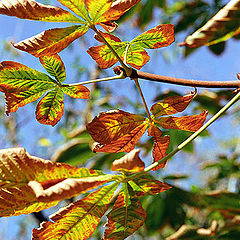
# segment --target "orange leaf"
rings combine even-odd
[[[195,96],[196,94],[196,89],[195,91],[191,93],[184,96],[172,96],[165,99],[153,105],[152,105],[151,109],[150,109],[154,116],[157,117],[165,115],[169,115],[181,112],[186,109],[186,108],[190,102]]]
[[[139,2],[141,0],[115,0],[117,1],[113,1],[113,2],[110,9],[103,14],[99,20],[99,22],[106,22],[110,20],[118,20],[120,16],[121,16],[127,11]]]
[[[62,87],[62,91],[66,94],[72,97],[73,98],[89,99],[90,91],[88,88],[82,85],[72,86],[65,86],[63,85]]]
[[[155,119],[154,121],[166,129],[177,129],[181,130],[194,132],[198,130],[203,124],[207,116],[208,113],[205,109],[201,114],[197,115],[188,116],[178,117],[162,117],[159,119]]]
[[[153,162],[156,162],[163,158],[166,154],[167,149],[169,144],[170,138],[171,137],[167,136],[161,137],[162,133],[160,129],[154,124],[151,124],[148,130],[148,134],[149,136],[153,136],[154,141],[152,153],[153,157]],[[165,167],[166,161],[163,162],[153,169],[153,171],[157,170],[161,168]]]
[[[65,10],[58,7],[51,6],[42,4],[32,0],[2,0],[0,3],[0,14],[4,14],[10,16],[15,16],[19,18],[31,20],[47,21],[52,22],[79,22],[80,19],[75,16],[71,13]]]
[[[95,141],[100,143],[101,144],[107,144],[117,140],[121,137],[123,137],[127,134],[128,134],[138,127],[142,125],[143,123],[146,124],[146,122],[145,118],[139,115],[133,114],[120,110],[113,110],[111,111],[103,112],[101,113],[97,116],[87,125],[87,129],[90,134]]]
[[[138,149],[134,149],[136,150],[133,150],[121,158],[114,161],[113,162],[111,168],[114,171],[120,171],[122,170],[132,172],[138,172],[143,171],[145,167],[145,163],[140,159],[139,154],[140,150]]]
[[[87,32],[88,29],[89,28],[83,25],[75,25],[77,26],[73,26],[64,28],[57,28],[44,31],[41,33],[30,38],[29,38],[17,43],[13,43],[14,47],[20,50],[25,51],[37,57],[48,55],[48,56],[53,55],[61,51],[65,48],[75,40]]]
[[[100,144],[95,147],[94,151],[100,152],[104,151],[109,152],[128,152],[132,150],[137,142],[141,137],[146,130],[148,123],[145,118],[139,115],[132,114],[121,110],[114,110],[110,111],[101,113],[96,117],[92,121],[92,122],[87,125],[87,129],[90,134],[95,141]]]

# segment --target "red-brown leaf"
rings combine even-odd
[[[177,129],[181,130],[194,132],[198,130],[203,124],[207,116],[208,113],[205,109],[201,114],[197,115],[188,116],[178,117],[162,117],[158,119],[157,119],[154,121],[163,127],[163,128],[168,129]]]
[[[156,126],[157,125],[151,124],[148,130],[148,134],[149,136],[153,136],[154,141],[152,153],[153,159],[153,163],[158,161],[163,158],[166,154],[167,149],[169,144],[170,138],[170,137],[165,135],[164,137],[161,137],[162,133],[161,130]],[[166,161],[164,161],[152,170],[155,171],[166,166]]]
[[[196,94],[196,89],[195,91],[191,93],[184,96],[172,96],[165,99],[153,105],[152,105],[151,109],[150,109],[154,116],[157,117],[165,115],[169,115],[181,112],[186,109],[186,108],[190,102],[195,96]]]

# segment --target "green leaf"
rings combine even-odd
[[[87,197],[72,204],[62,209],[50,218],[53,222],[48,221],[43,223],[39,229],[33,229],[33,240],[42,239],[42,240],[53,239],[63,239],[70,240],[74,239],[83,240],[87,239],[91,236],[101,219],[104,214],[107,210],[109,206],[111,200],[118,184],[114,183],[114,184],[107,186],[103,187],[99,190],[91,193]]]
[[[64,5],[72,11],[82,18],[87,21],[90,20],[87,10],[85,6],[85,1],[83,0],[58,0],[60,3]]]
[[[41,97],[44,92],[53,88],[56,86],[56,82],[45,74],[30,68],[26,66],[16,62],[9,61],[5,61],[0,64],[0,91],[4,92],[6,97],[6,112],[7,114],[11,112],[16,112],[18,108],[24,106],[29,103],[32,102]]]
[[[174,26],[171,24],[165,24],[163,25],[159,25],[143,33],[134,39],[129,43],[134,44],[135,44],[144,48],[154,49],[164,47],[170,45],[175,40],[174,35]]]
[[[62,91],[66,94],[73,98],[89,99],[90,92],[88,88],[84,86],[79,84],[80,85],[72,86],[62,86]]]
[[[63,99],[64,96],[63,92],[60,87],[56,87],[55,89],[47,93],[41,100],[38,104],[36,110],[36,118],[40,123],[53,126],[57,124],[57,123],[61,118],[63,114],[63,106],[64,108]]]
[[[41,63],[48,73],[56,79],[58,83],[60,83],[64,81],[66,77],[65,67],[64,64],[59,56],[57,54],[55,55],[39,57],[41,58],[39,59]]]
[[[104,235],[104,240],[122,240],[133,234],[136,231],[142,226],[145,220],[146,214],[140,202],[134,192],[132,188],[128,183],[124,183],[116,201],[111,212],[107,215],[108,221],[106,225],[106,229]]]

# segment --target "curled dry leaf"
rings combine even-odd
[[[104,175],[106,176],[93,177],[77,179],[70,178],[66,179],[61,180],[63,181],[55,182],[57,183],[46,188],[46,183],[40,183],[36,181],[30,181],[27,186],[30,186],[34,192],[38,201],[43,202],[48,202],[57,201],[75,196],[81,194],[79,193],[84,193],[101,185],[107,182],[112,180],[112,176]]]
[[[120,171],[122,170],[132,172],[138,172],[143,171],[145,167],[145,163],[140,159],[139,154],[140,150],[139,149],[135,149],[133,150],[121,158],[114,161],[113,162],[111,168],[114,171]]]

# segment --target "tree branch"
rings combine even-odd
[[[135,79],[135,78],[139,78],[147,80],[165,83],[178,85],[195,87],[212,88],[240,88],[240,82],[239,80],[233,81],[208,81],[196,80],[192,80],[180,78],[171,77],[154,74],[140,71],[133,69],[130,78]]]

